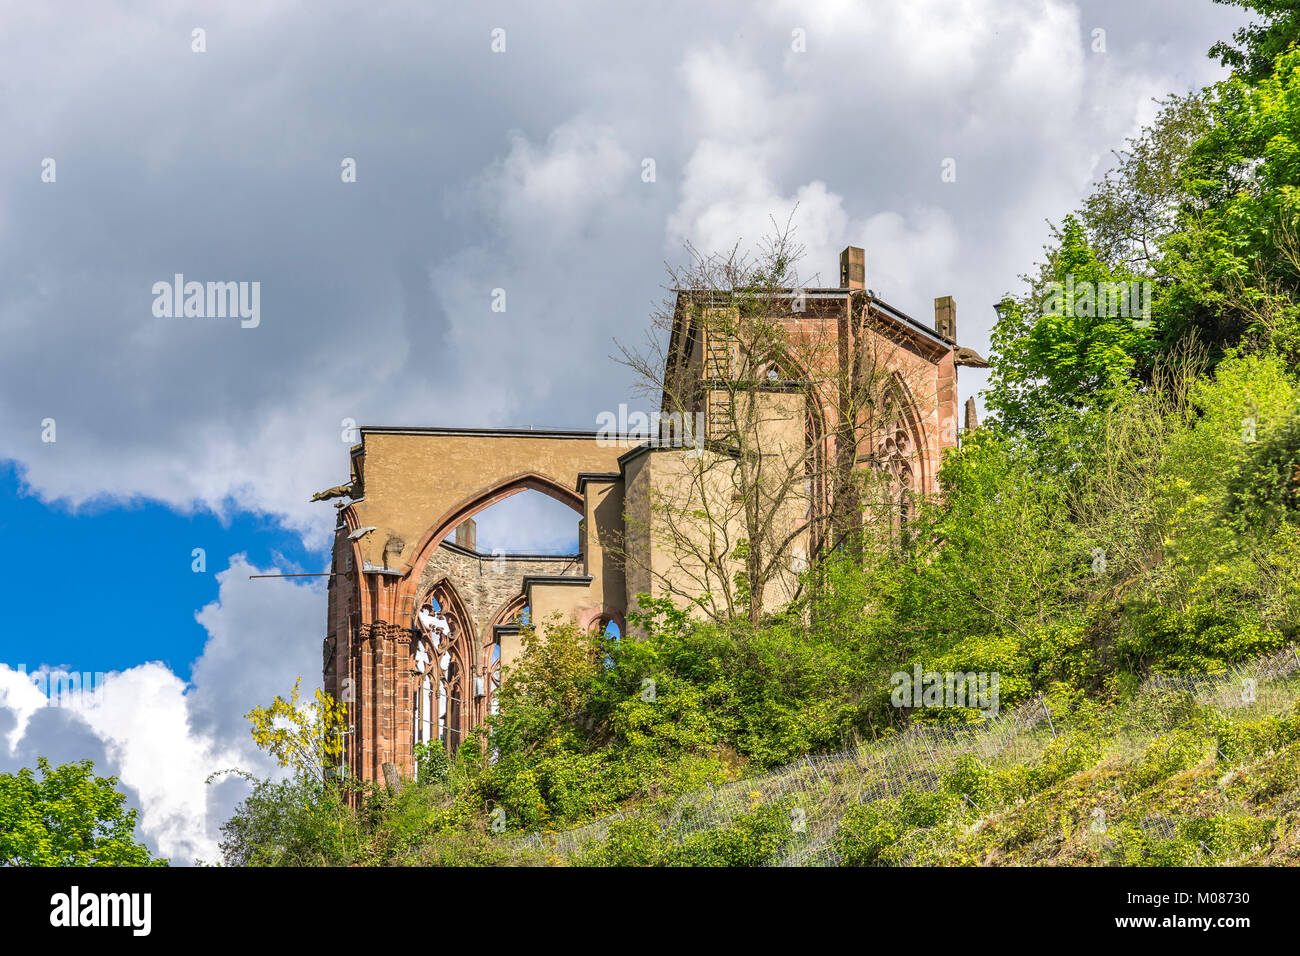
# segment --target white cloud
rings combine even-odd
[[[214,772],[237,767],[264,775],[276,770],[254,746],[243,714],[279,694],[286,695],[299,675],[306,690],[319,686],[322,603],[319,588],[283,580],[247,580],[257,570],[238,554],[218,576],[219,598],[197,614],[209,635],[189,686],[160,662],[147,663],[108,674],[93,691],[53,707],[28,676],[0,664],[0,732],[0,770],[33,763],[38,754],[59,762],[89,757],[96,760],[96,774],[117,776],[140,813],[137,834],[154,850],[178,864],[219,860],[219,828],[227,817],[236,794],[204,782]],[[71,753],[65,743],[70,736],[77,742]]]
[[[572,553],[576,551],[579,516],[574,510],[539,492],[527,490],[508,497],[477,515],[477,548],[481,553],[492,554],[496,548],[506,553]]]
[[[487,228],[486,241],[466,247],[430,268],[431,289],[448,323],[445,341],[455,361],[440,367],[442,388],[476,406],[460,424],[507,424],[595,428],[596,412],[613,404],[620,370],[609,360],[614,332],[624,334],[637,323],[627,306],[645,311],[645,304],[629,300],[627,289],[650,285],[644,261],[632,256],[610,260],[609,249],[632,250],[637,230],[632,212],[652,205],[663,189],[641,181],[641,164],[615,127],[580,116],[564,120],[540,144],[515,132],[507,155],[484,168],[468,195],[451,204],[458,221]],[[492,310],[497,289],[503,291],[505,311]]]
[[[615,129],[579,118],[561,125],[551,132],[544,147],[537,146],[521,133],[512,135],[510,153],[483,176],[484,197],[505,236],[532,236],[543,230],[569,241],[588,224],[597,207],[621,194],[639,173],[639,167],[621,144]]]

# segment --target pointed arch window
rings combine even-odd
[[[924,491],[924,437],[916,407],[902,382],[895,376],[884,389],[873,417],[871,450],[867,460],[868,467],[884,476],[888,502],[901,524],[906,524],[914,510],[914,499]]]
[[[451,584],[444,580],[434,587],[420,603],[416,618],[419,634],[412,651],[414,741],[418,744],[439,741],[449,753],[454,753],[477,721],[475,704],[476,676],[480,682],[484,677],[475,673],[473,653],[473,626]]]

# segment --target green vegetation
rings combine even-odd
[[[844,814],[834,845],[844,865],[1187,865],[1295,864],[1300,861],[1300,772],[1300,684],[1293,680],[1272,689],[1255,707],[1227,709],[1197,704],[1185,693],[1152,695],[1098,712],[1044,746],[1038,758],[1024,762],[969,760],[944,777],[938,789],[905,793],[901,798],[851,806]]]
[[[451,758],[437,748],[417,752],[418,778],[394,792],[331,777],[347,722],[340,706],[322,695],[304,705],[298,689],[249,714],[255,740],[289,773],[284,781],[256,780],[222,834],[227,865],[751,865],[791,860],[811,840],[790,781],[817,798],[819,852],[846,865],[1213,864],[1300,863],[1300,689],[1295,678],[1264,685],[1253,704],[1138,690],[1150,674],[1216,673],[1300,641],[1300,53],[1300,14],[1290,0],[1241,0],[1262,19],[1210,51],[1236,72],[1211,88],[1171,97],[1080,207],[1062,219],[1020,294],[1007,293],[992,338],[991,419],[942,462],[940,499],[915,503],[903,534],[869,521],[866,539],[809,569],[800,599],[776,615],[741,600],[739,614],[702,620],[665,601],[646,601],[632,620],[640,639],[604,642],[556,620],[525,628],[523,658],[505,674],[499,713]],[[113,778],[95,778],[90,761],[53,767],[44,761],[0,778],[0,865],[165,865],[134,840],[135,818]],[[980,720],[973,708],[900,709],[891,703],[891,675],[922,671],[997,673],[1003,712],[1045,695],[1053,720],[1020,728],[996,751],[944,750],[913,780],[879,757],[919,726],[956,741]],[[563,857],[524,836],[592,824],[610,815]],[[799,758],[832,752],[852,772],[831,778]],[[706,812],[724,789],[740,808],[716,826]]]
[[[1290,3],[1250,2],[1266,21],[1212,51],[1240,72],[1208,89],[1172,98],[1080,208],[1063,220],[1021,295],[1007,295],[993,336],[992,419],[943,461],[940,500],[915,503],[903,535],[888,528],[809,570],[801,598],[778,614],[701,620],[666,602],[647,602],[632,622],[642,637],[606,644],[557,621],[526,630],[524,656],[506,675],[499,714],[451,760],[422,752],[420,784],[344,795],[355,783],[319,780],[319,764],[298,766],[288,783],[259,783],[226,828],[227,863],[387,864],[561,862],[517,838],[621,814],[574,859],[606,865],[745,865],[777,859],[798,842],[789,805],[762,794],[724,827],[698,828],[681,816],[681,797],[743,780],[811,755],[882,745],[909,725],[974,723],[973,709],[901,710],[890,703],[891,675],[899,671],[998,672],[1003,710],[1046,693],[1056,716],[1010,752],[945,764],[938,785],[892,788],[882,801],[846,794],[833,850],[845,864],[1154,863],[1296,862],[1298,714],[1231,709],[1135,692],[1149,674],[1217,672],[1300,640],[1300,56]],[[1061,289],[1109,290],[1143,288],[1124,315],[1099,293],[1064,302]]]
[[[0,866],[167,866],[168,860],[151,858],[148,848],[134,839],[137,811],[125,809],[125,796],[117,790],[118,779],[95,777],[91,760],[52,767],[45,758],[38,758],[39,779],[30,768],[0,775]]]
[[[790,763],[804,754],[838,751],[895,734],[909,720],[975,721],[974,711],[940,707],[906,714],[890,704],[890,674],[920,666],[925,670],[1000,673],[1000,706],[1009,709],[1041,691],[1071,702],[1068,709],[1129,708],[1136,679],[1151,672],[1217,671],[1281,648],[1300,637],[1300,528],[1287,484],[1260,485],[1259,474],[1276,474],[1300,412],[1300,386],[1277,356],[1235,354],[1210,373],[1171,369],[1161,390],[1137,389],[1054,430],[1052,440],[1034,450],[993,428],[973,437],[943,467],[944,502],[918,510],[905,541],[884,536],[860,558],[843,558],[812,571],[804,600],[761,623],[700,621],[665,602],[648,602],[636,618],[643,639],[602,642],[558,621],[525,632],[525,651],[501,687],[501,713],[449,763],[425,753],[421,781],[391,795],[380,788],[360,794],[358,811],[346,807],[340,786],[302,769],[289,783],[260,783],[226,829],[229,863],[497,863],[521,859],[509,839],[522,832],[563,829],[621,810],[662,807],[673,798]],[[682,834],[635,815],[610,833],[615,845],[590,850],[589,862],[744,861],[775,852],[790,835],[781,814],[764,803],[726,835]],[[999,800],[1029,800],[1101,761],[1101,738],[1085,727],[1058,741],[1040,765],[1002,772],[987,784]],[[861,809],[870,845],[942,808],[928,797]],[[1208,739],[1209,730],[1124,769],[1123,783],[1158,781]],[[1256,442],[1243,440],[1241,420],[1254,410]],[[876,850],[845,848],[845,859],[866,860]]]

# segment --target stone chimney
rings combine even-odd
[[[455,531],[455,544],[472,551],[476,551],[476,523],[473,518],[468,518],[458,526]]]
[[[865,290],[865,249],[850,246],[843,250],[840,256],[840,287],[852,290]]]
[[[935,315],[935,329],[939,336],[950,342],[955,344],[956,339],[955,328],[955,302],[951,296],[945,296],[934,299]]]

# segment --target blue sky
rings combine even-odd
[[[28,673],[40,665],[92,672],[120,670],[145,661],[160,661],[186,681],[209,636],[194,614],[218,598],[217,572],[228,569],[231,555],[242,553],[258,566],[310,571],[328,570],[328,553],[305,549],[301,537],[265,516],[236,512],[227,522],[204,510],[186,516],[164,505],[143,501],[126,506],[109,502],[71,508],[65,504],[45,504],[31,494],[22,494],[19,469],[11,461],[0,467],[0,536],[8,545],[0,551],[0,577],[18,585],[4,617],[4,663],[26,666]],[[192,551],[204,548],[206,571],[195,572]],[[69,561],[77,573],[47,573],[53,567],[65,567]],[[262,586],[275,589],[279,583],[267,580]]]
[[[301,537],[267,516],[235,511],[226,521],[203,509],[188,515],[146,500],[126,506],[105,502],[86,504],[74,509],[62,503],[46,504],[21,490],[20,471],[11,461],[0,467],[0,535],[10,546],[0,551],[0,577],[21,584],[22,600],[13,602],[5,620],[4,663],[34,672],[39,666],[93,672],[121,670],[144,661],[159,661],[186,681],[209,636],[194,614],[218,598],[217,572],[229,570],[231,556],[239,554],[272,574],[328,571],[329,551],[307,549]],[[524,491],[479,514],[478,548],[482,551],[527,549],[540,553],[575,553],[577,517],[570,509],[536,492]],[[81,574],[42,573],[68,555],[74,555]],[[262,578],[252,584],[271,594],[288,583]],[[195,549],[203,549],[203,570],[196,570]]]
[[[987,355],[994,304],[1033,266],[1054,222],[1074,208],[1113,161],[1111,153],[1155,115],[1153,98],[1197,88],[1224,74],[1205,52],[1247,19],[1239,10],[1206,0],[906,0],[836,0],[448,5],[281,0],[221,5],[180,0],[0,5],[0,599],[0,772],[49,757],[90,760],[122,780],[149,845],[181,862],[215,857],[219,828],[241,795],[238,783],[204,783],[220,767],[275,771],[251,745],[243,714],[302,679],[318,685],[325,618],[325,579],[248,580],[250,573],[325,569],[335,510],[310,495],[348,480],[347,421],[367,425],[595,428],[603,412],[648,404],[630,371],[611,360],[617,340],[635,345],[664,294],[665,262],[682,263],[685,242],[707,252],[755,242],[793,211],[805,282],[833,280],[845,245],[865,247],[868,286],[906,313],[928,321],[935,296],[956,298],[958,341]],[[479,548],[572,551],[574,515],[543,496],[520,496],[481,516]],[[158,315],[152,287],[178,273],[197,281],[260,283],[259,323]],[[19,664],[111,673],[104,688],[73,706],[54,707],[16,670]],[[977,396],[985,374],[963,368],[960,397]],[[206,572],[191,571],[193,548],[206,549]],[[44,421],[57,422],[57,441],[41,441]],[[496,289],[507,292],[506,312],[491,309]]]

